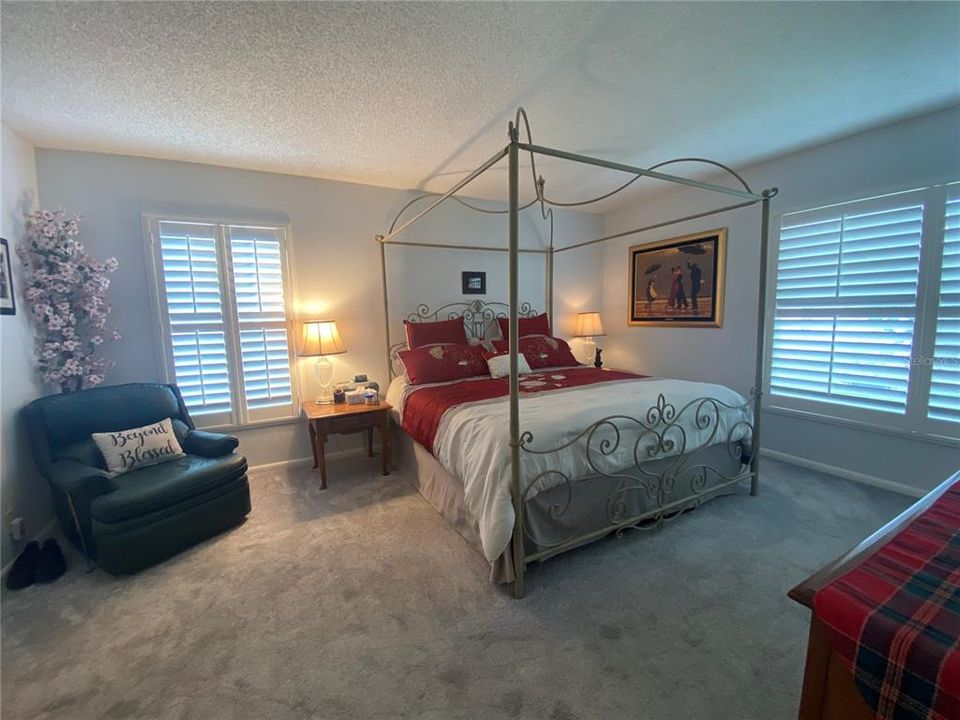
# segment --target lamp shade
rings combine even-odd
[[[336,322],[332,320],[324,320],[322,321],[307,321],[302,323],[302,329],[298,352],[299,356],[320,356],[337,354],[345,352],[346,350],[337,328]]]
[[[577,314],[574,337],[593,337],[602,336],[606,334],[603,329],[600,314],[599,312],[594,311],[592,312],[585,312]]]

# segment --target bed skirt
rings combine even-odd
[[[526,501],[524,523],[529,537],[525,538],[525,554],[529,555],[559,544],[573,534],[584,535],[608,525],[610,521],[602,511],[608,498],[615,492],[620,480],[598,476],[575,482],[571,491],[561,485],[542,492]],[[396,461],[404,474],[433,508],[482,556],[478,522],[466,507],[462,482],[446,470],[436,458],[394,423],[394,447],[398,449]],[[743,471],[740,461],[732,457],[724,444],[696,451],[698,464],[706,464],[731,477]],[[630,492],[617,497],[622,500],[625,517],[635,516],[654,509],[657,504],[644,493]],[[511,545],[504,552],[491,567],[490,580],[495,583],[509,583],[515,579]],[[721,482],[719,478],[707,478],[704,487],[695,495],[701,503],[718,496],[736,491],[737,485],[712,490],[712,486]],[[666,502],[695,497],[692,490],[678,488],[666,497]],[[649,462],[645,467],[654,472],[677,458]],[[553,510],[557,507],[566,507],[559,518]],[[588,544],[603,536],[579,544]]]

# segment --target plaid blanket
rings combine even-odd
[[[854,569],[822,588],[814,597],[814,612],[829,627],[833,647],[851,668],[858,690],[879,719],[892,720],[927,718],[934,720],[958,720],[960,714],[960,515],[960,481],[877,552]]]

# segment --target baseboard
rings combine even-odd
[[[927,492],[912,486],[887,480],[873,476],[822,463],[786,453],[768,449],[761,449],[761,456],[766,457],[827,474],[867,485],[880,488],[915,498],[923,497]]]
[[[251,466],[247,469],[251,472],[274,469],[278,469],[284,467],[296,467],[306,465],[313,465],[313,457],[303,457]],[[335,460],[362,455],[366,455],[367,449],[359,446],[358,448],[350,448],[326,453],[326,457],[327,461]],[[374,448],[375,453],[379,451],[379,445],[375,443]]]
[[[248,467],[248,471],[251,472],[273,469],[278,469],[284,467],[292,467],[313,464],[313,457],[305,457],[303,458],[297,458],[269,463],[262,464]]]
[[[57,519],[53,518],[36,535],[22,545],[20,551],[31,541],[36,541],[41,544],[48,539],[54,536],[57,525]],[[4,578],[16,559],[15,557],[0,569],[0,575]],[[19,556],[19,551],[16,555]]]

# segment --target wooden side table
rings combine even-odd
[[[334,434],[345,434],[366,431],[368,457],[373,457],[373,429],[379,427],[381,443],[382,475],[390,475],[389,420],[389,412],[391,405],[382,401],[376,405],[356,404],[319,404],[314,401],[305,401],[301,403],[301,412],[307,420],[314,460],[314,468],[319,467],[321,479],[320,488],[327,489],[327,474],[325,452],[325,444],[328,436]]]

